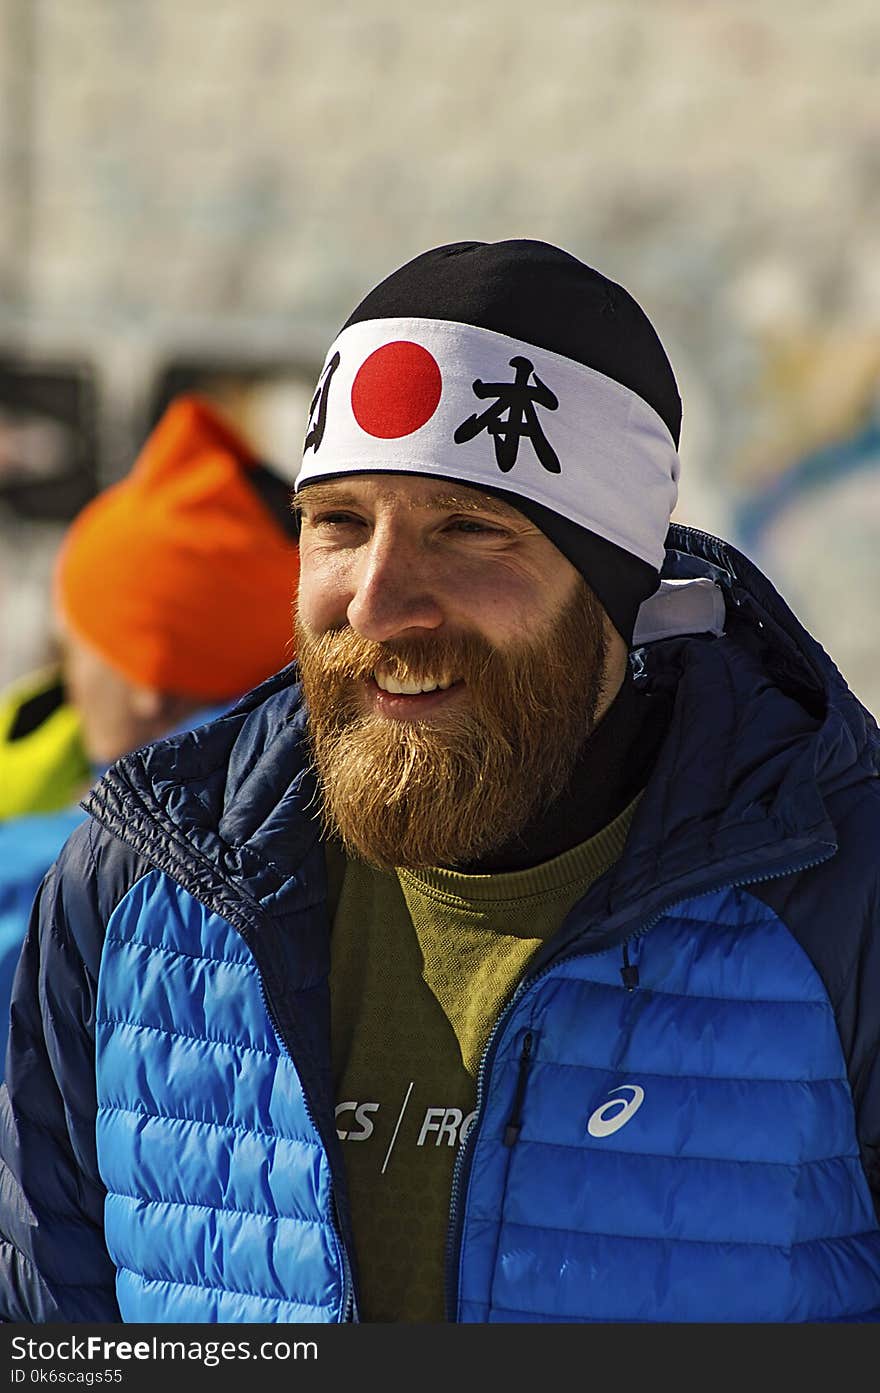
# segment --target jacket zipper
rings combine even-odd
[[[341,1309],[340,1323],[358,1322],[358,1316],[354,1294],[354,1288],[349,1255],[342,1235],[335,1184],[330,1163],[327,1156],[331,1207],[331,1219],[338,1250],[341,1256],[343,1273],[343,1297]],[[265,1010],[275,1033],[291,1061],[295,1063],[293,1054],[280,1027],[276,1016],[267,996],[261,972],[258,970],[261,994]],[[303,1100],[306,1113],[318,1137],[321,1137],[309,1099],[303,1086]]]
[[[531,1055],[533,1040],[533,1033],[529,1029],[524,1036],[521,1051],[518,1075],[513,1107],[504,1132],[503,1142],[505,1146],[512,1147],[518,1139],[521,1128],[521,1114],[528,1071],[531,1060]]]
[[[482,1120],[482,1106],[487,1080],[490,1076],[499,1037],[505,1023],[524,996],[561,965],[578,959],[595,956],[627,946],[644,937],[659,920],[678,904],[693,897],[778,879],[787,875],[808,870],[831,858],[837,848],[829,848],[825,853],[808,862],[796,864],[774,872],[734,881],[726,881],[669,901],[661,906],[648,921],[616,943],[603,945],[600,949],[569,952],[546,964],[535,976],[522,979],[500,1012],[484,1049],[478,1070],[474,1122],[455,1157],[446,1245],[446,1318],[450,1323],[457,1320],[458,1294],[458,1272],[461,1250],[461,1200],[469,1178],[470,1164]],[[520,1119],[534,1034],[527,1030],[521,1050],[516,1090],[511,1116],[505,1129],[504,1144],[512,1147],[518,1138],[521,1125]],[[624,986],[627,991],[633,990],[636,984],[624,975]],[[625,956],[624,971],[630,966]]]

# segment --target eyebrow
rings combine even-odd
[[[491,513],[500,517],[515,517],[518,511],[511,505],[485,492],[464,493],[453,491],[440,491],[410,506],[441,512],[455,511]],[[297,514],[301,516],[306,506],[315,507],[356,508],[362,506],[362,501],[354,492],[341,490],[336,483],[316,483],[305,486],[302,491],[294,496],[293,505]]]

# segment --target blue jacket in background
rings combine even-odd
[[[31,908],[41,881],[69,835],[87,816],[81,807],[75,806],[58,812],[31,815],[0,822],[0,1062],[5,1054],[6,1032],[13,978],[27,927]]]
[[[658,637],[632,654],[637,683],[675,693],[670,726],[619,862],[595,883],[537,957],[500,1014],[480,1066],[476,1119],[458,1153],[449,1217],[447,1315],[457,1321],[870,1321],[880,1319],[880,954],[877,847],[880,822],[877,725],[757,569],[721,541],[674,525],[667,541],[666,577],[712,579],[726,601],[726,632]],[[338,1321],[357,1318],[357,1276],[331,1076],[325,867],[295,668],[273,678],[212,724],[121,759],[90,795],[89,812],[44,882],[13,991],[7,1085],[0,1093],[0,1316],[21,1321]]]
[[[84,808],[77,804],[58,810],[0,820],[0,1068],[5,1055],[12,985],[32,906],[41,882],[70,834],[87,817]],[[180,729],[188,729],[214,719],[225,707],[213,707],[202,710]],[[95,768],[94,775],[96,779],[106,770]]]

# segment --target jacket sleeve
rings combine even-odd
[[[877,851],[880,840],[880,788],[875,778],[855,797],[844,790],[828,799],[839,842],[835,855],[814,868],[749,887],[781,917],[811,959],[825,985],[833,1007],[852,1094],[860,1156],[880,1223],[880,874]]]
[[[95,1015],[98,973],[105,926],[99,906],[93,840],[94,824],[89,820],[72,834],[38,891],[13,985],[5,1082],[0,1092],[0,1320],[39,1323],[52,1321],[115,1322],[120,1319],[115,1293],[115,1269],[104,1242],[103,1219],[105,1192],[98,1171],[96,1149]]]

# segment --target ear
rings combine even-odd
[[[136,717],[144,721],[154,721],[160,718],[163,713],[166,699],[163,693],[153,688],[138,686],[130,687],[131,695],[131,710]]]

